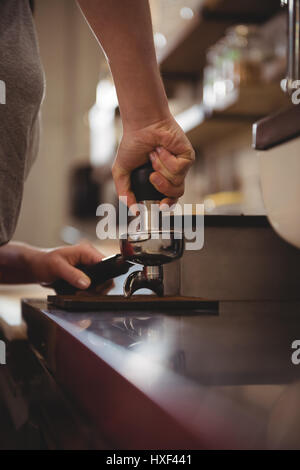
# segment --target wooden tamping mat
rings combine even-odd
[[[122,295],[107,295],[99,296],[77,295],[48,295],[48,303],[53,306],[64,310],[81,312],[90,311],[106,311],[117,310],[130,311],[134,310],[157,311],[172,311],[187,310],[192,312],[196,310],[207,311],[214,313],[218,313],[218,302],[194,297],[170,296],[159,297],[154,295],[137,295],[127,298]]]

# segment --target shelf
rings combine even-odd
[[[224,115],[227,117],[247,117],[251,120],[260,118],[277,111],[281,108],[290,104],[290,97],[284,93],[280,87],[280,83],[279,82],[274,82],[262,84],[255,86],[244,86],[240,88],[239,94],[235,103],[221,111],[217,113],[220,116]]]
[[[187,132],[187,136],[195,149],[199,149],[205,147],[210,144],[218,140],[222,140],[231,135],[235,134],[235,135],[239,134],[247,129],[251,125],[249,121],[241,120],[231,120],[223,118],[216,116],[210,118],[205,120],[200,124]]]
[[[223,109],[216,111],[211,111],[205,108],[203,104],[196,104],[184,112],[177,116],[177,120],[187,135],[194,147],[199,148],[207,145],[217,139],[220,140],[232,134],[239,133],[244,130],[251,127],[253,123],[265,116],[277,111],[282,108],[290,105],[290,100],[282,91],[278,83],[271,83],[253,87],[242,87],[236,101]]]
[[[166,84],[168,81],[186,79],[192,81],[198,81],[202,76],[202,72],[206,62],[206,55],[207,49],[216,43],[220,38],[224,36],[226,29],[232,25],[239,23],[263,23],[277,13],[280,9],[280,0],[245,0],[241,1],[233,0],[205,0],[200,11],[174,39],[159,57],[161,72]]]

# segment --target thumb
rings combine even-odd
[[[134,194],[131,189],[131,180],[130,178],[131,174],[129,171],[125,170],[120,171],[119,167],[114,167],[112,172],[117,193],[119,197],[126,197],[127,199],[127,206],[129,207],[137,203]]]
[[[56,277],[61,278],[68,282],[70,284],[79,289],[87,289],[91,283],[90,278],[84,273],[75,267],[70,264],[66,259],[62,258],[57,258],[55,268],[55,273],[54,273]]]

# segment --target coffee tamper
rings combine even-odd
[[[124,284],[124,293],[125,297],[130,297],[133,293],[142,288],[147,288],[159,296],[163,296],[164,292],[163,265],[178,259],[182,256],[184,249],[184,239],[182,233],[171,229],[167,230],[163,228],[161,213],[159,219],[159,223],[153,224],[153,209],[158,207],[160,203],[166,196],[156,190],[149,179],[150,175],[154,171],[150,162],[149,162],[133,171],[131,177],[131,188],[135,195],[137,201],[143,210],[140,213],[141,220],[140,227],[136,232],[128,232],[125,237],[120,240],[121,248],[121,252],[124,258],[131,263],[144,265],[142,270],[132,272],[127,278]]]
[[[164,230],[161,216],[158,223],[153,224],[151,216],[153,205],[157,207],[165,196],[157,191],[148,179],[153,171],[150,162],[132,171],[131,186],[137,201],[142,206],[140,229],[133,231],[128,231],[120,241],[120,249],[121,253],[107,258],[92,266],[86,266],[78,265],[77,268],[83,271],[91,280],[89,291],[95,289],[98,285],[128,272],[134,264],[142,265],[143,269],[131,273],[125,281],[123,289],[125,297],[130,297],[133,293],[142,288],[148,288],[160,297],[164,294],[163,265],[181,257],[184,249],[184,241],[182,233],[172,230]],[[63,279],[59,279],[47,287],[53,288],[58,295],[75,295],[79,290]]]

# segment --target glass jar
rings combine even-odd
[[[253,86],[261,84],[264,80],[264,65],[274,57],[274,48],[272,44],[262,36],[260,28],[254,25],[237,25],[228,29],[225,37],[218,42],[214,47],[210,48],[207,54],[207,65],[204,70],[204,85],[203,100],[204,104],[213,109],[221,109],[226,107],[236,99],[240,86]]]
[[[229,49],[225,39],[223,39],[217,43],[214,47],[209,50],[207,54],[207,60],[208,64],[204,70],[204,82],[203,101],[206,106],[213,109],[221,109],[229,105],[231,101],[235,98],[234,94],[239,84],[238,77],[235,76],[235,70],[233,52]]]
[[[262,36],[259,27],[254,25],[238,25],[227,30],[226,41],[229,50],[234,58],[235,77],[239,82],[240,85],[255,85],[260,84],[263,80],[263,73],[264,63],[266,62],[272,57],[273,53],[272,47]]]

